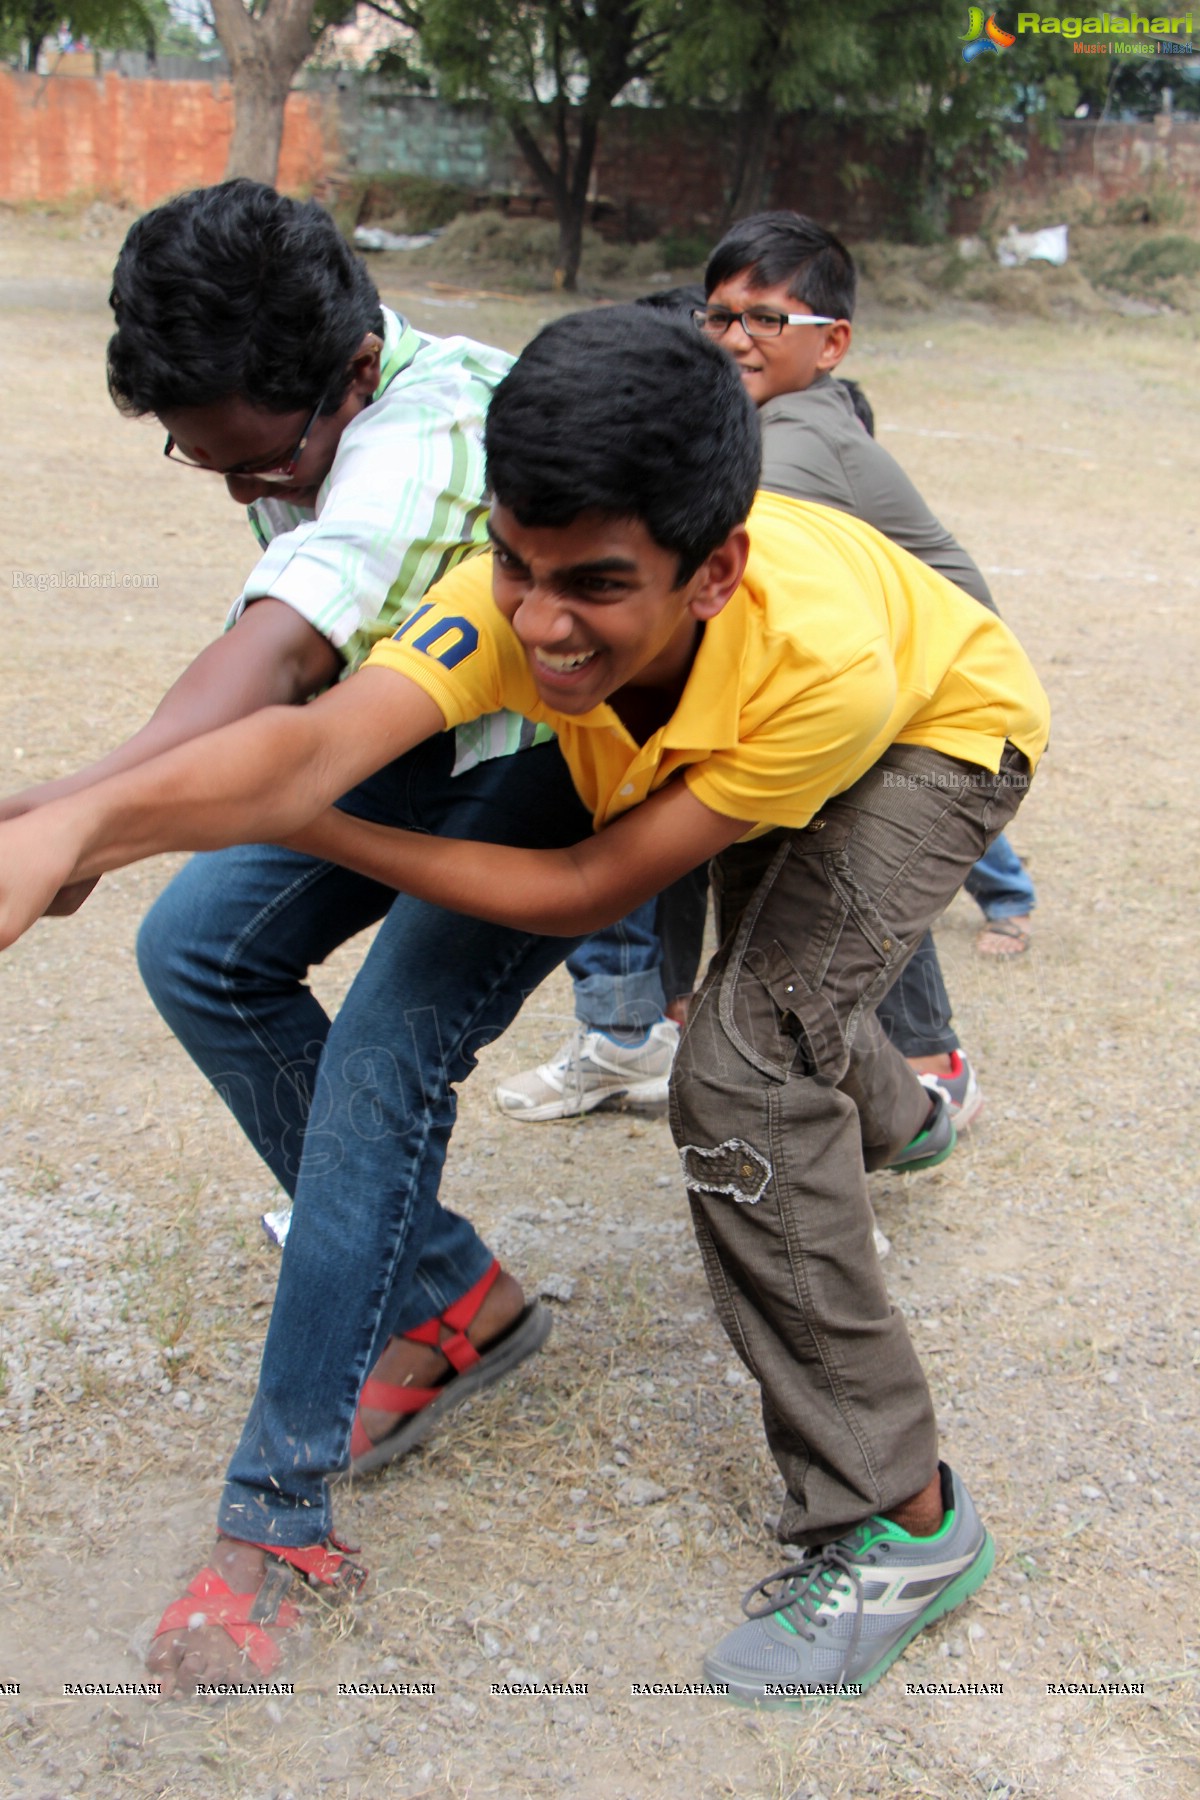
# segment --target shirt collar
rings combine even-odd
[[[383,306],[383,346],[380,356],[380,381],[373,395],[373,400],[379,399],[395,377],[411,364],[424,341],[421,334],[406,319]]]
[[[663,748],[719,750],[734,747],[739,742],[741,705],[740,682],[736,679],[744,660],[748,637],[750,598],[743,582],[715,617],[706,621],[693,665],[679,703],[661,731]]]
[[[705,622],[700,643],[682,695],[670,718],[653,737],[662,749],[711,751],[734,748],[740,740],[741,695],[739,682],[729,680],[730,671],[741,671],[747,646],[751,600],[743,582],[716,617]],[[585,714],[570,719],[574,727],[626,730],[612,704],[606,701]],[[561,716],[542,709],[551,724]]]

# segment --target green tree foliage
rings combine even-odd
[[[93,48],[135,48],[153,54],[166,19],[166,7],[155,0],[0,0],[0,50],[17,58],[21,66],[31,70],[37,66],[39,52],[46,40],[54,37],[60,25],[66,24],[74,40],[86,40]]]
[[[979,183],[1009,152],[1014,84],[1001,55],[987,56],[968,67],[961,54],[968,13],[964,0],[939,0],[920,8],[902,8],[890,0],[862,0],[851,9],[832,8],[818,0],[690,0],[660,76],[660,89],[672,98],[716,106],[732,112],[738,120],[725,198],[727,218],[753,211],[768,201],[768,163],[780,119],[802,113],[815,124],[857,125],[871,162],[842,170],[848,183],[867,171],[886,174],[891,149],[901,142],[917,142],[919,174],[901,202],[905,224],[917,226],[941,208],[949,187]]]
[[[1004,166],[1023,154],[1012,126],[1024,120],[1052,144],[1061,133],[1061,122],[1084,108],[1091,119],[1133,110],[1146,117],[1159,110],[1161,87],[1172,85],[1175,109],[1187,112],[1200,100],[1200,58],[1117,58],[1075,55],[1062,35],[1023,33],[1014,48],[965,62],[962,53],[969,23],[966,0],[936,0],[922,7],[900,7],[891,0],[861,0],[852,8],[835,8],[810,0],[681,0],[668,53],[659,68],[658,92],[677,100],[721,107],[737,118],[726,195],[727,218],[755,210],[768,199],[767,165],[780,118],[801,112],[815,123],[853,123],[865,139],[871,172],[885,175],[899,143],[917,146],[917,174],[898,194],[897,225],[918,236],[938,232],[952,197],[980,193]],[[1051,3],[1040,10],[1062,19],[1097,9]],[[1017,10],[1000,8],[995,15],[1001,27],[1015,33]]]
[[[616,99],[634,83],[650,77],[667,49],[675,0],[651,6],[647,0],[368,0],[374,10],[411,31],[415,42],[401,50],[406,74],[427,70],[440,94],[451,100],[479,99],[488,103],[507,125],[529,168],[553,206],[559,233],[556,285],[569,290],[576,287],[587,198],[601,124]]]
[[[1164,109],[1164,89],[1172,89],[1172,109],[1193,116],[1200,111],[1200,55],[1135,57],[1074,54],[1071,38],[1051,33],[1023,33],[1019,40],[1020,50],[1006,60],[1013,79],[1013,108],[1016,116],[1030,120],[1050,143],[1057,139],[1059,122],[1078,113],[1091,119],[1152,118]],[[1042,6],[1041,15],[1076,20],[1101,11],[1100,7],[1061,4]],[[1109,8],[1122,16],[1159,17],[1174,12],[1167,7],[1125,6],[1113,0]],[[1010,30],[1015,30],[1016,10],[1004,15]],[[1109,45],[1119,34],[1109,33],[1097,40]],[[1191,41],[1200,52],[1200,33],[1193,33]]]
[[[760,209],[768,198],[768,164],[779,122],[784,115],[804,113],[814,116],[836,106],[845,111],[847,95],[857,104],[888,91],[887,56],[879,54],[884,31],[875,24],[888,10],[874,0],[866,0],[851,10],[832,7],[823,0],[687,0],[677,12],[658,74],[658,90],[670,100],[716,107],[734,116],[736,124],[730,148],[724,210],[726,220]]]

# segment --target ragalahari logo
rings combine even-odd
[[[1016,43],[1016,37],[998,26],[994,13],[985,19],[982,6],[971,6],[968,10],[968,30],[959,41],[964,42],[963,57],[968,63],[985,53],[997,53],[1011,48]]]

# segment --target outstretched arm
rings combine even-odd
[[[290,837],[364,777],[443,728],[444,720],[436,705],[413,683],[392,670],[362,670],[306,707],[274,706],[188,742],[141,765],[0,826],[0,949],[9,945],[40,915],[61,887],[167,850],[201,850]]]
[[[591,838],[565,849],[537,850],[443,838],[381,827],[332,810],[290,838],[288,846],[339,863],[418,898],[495,923],[546,935],[581,936],[616,920],[745,834],[751,823],[720,815],[695,798],[679,778]]]
[[[247,608],[232,630],[208,645],[169,689],[148,721],[124,743],[78,771],[0,799],[0,821],[15,818],[144,763],[185,742],[270,705],[288,705],[310,697],[334,679],[341,663],[336,649],[291,607],[279,600],[265,599]],[[95,878],[67,887],[46,910],[61,913],[75,912],[95,884]]]
[[[79,791],[157,757],[173,747],[269,705],[294,704],[332,683],[341,665],[336,649],[290,606],[270,598],[248,607],[234,627],[204,648],[162,698],[149,720],[121,745],[80,770],[0,799],[0,820],[13,817]]]

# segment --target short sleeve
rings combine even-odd
[[[368,660],[370,666],[397,669],[430,695],[450,728],[506,708],[515,712],[540,711],[524,655],[510,627],[496,608],[491,596],[491,557],[486,553],[455,571],[387,637],[377,641]]]

